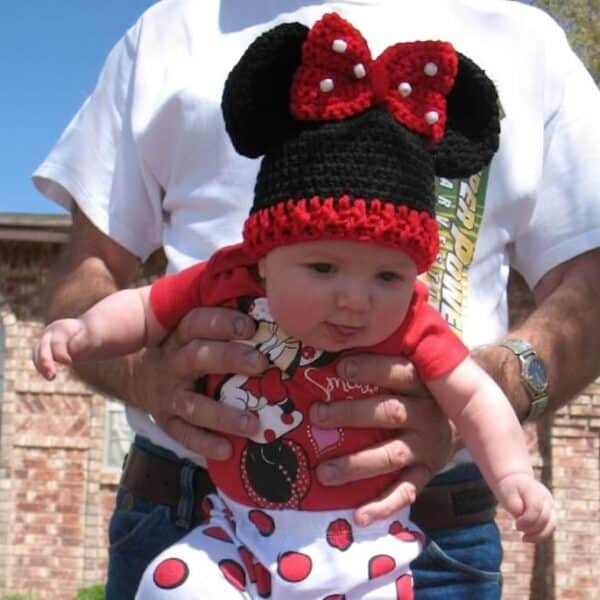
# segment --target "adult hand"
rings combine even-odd
[[[229,443],[219,432],[251,437],[258,429],[258,420],[256,416],[217,402],[213,398],[194,392],[196,378],[211,373],[237,373],[251,375],[260,374],[267,366],[267,359],[260,353],[245,345],[229,340],[250,338],[255,330],[254,321],[248,316],[233,310],[224,308],[197,308],[186,315],[177,328],[160,347],[147,349],[134,361],[129,379],[132,388],[129,395],[131,403],[149,412],[164,431],[188,449],[212,459],[223,460],[230,456],[231,448]]]
[[[352,356],[339,362],[338,375],[351,382],[375,385],[390,390],[389,394],[364,399],[315,404],[311,409],[310,419],[321,427],[368,427],[396,430],[396,437],[374,447],[321,464],[316,471],[320,481],[326,485],[339,485],[395,471],[399,472],[397,482],[377,498],[356,510],[355,521],[360,525],[367,525],[375,520],[384,518],[412,502],[438,469],[446,464],[456,449],[457,442],[453,427],[419,379],[413,365],[404,358],[368,354]]]

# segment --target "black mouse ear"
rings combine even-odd
[[[227,131],[235,148],[240,154],[253,158],[263,155],[271,146],[279,143],[301,126],[290,114],[290,88],[294,74],[301,61],[303,43],[308,33],[308,28],[300,23],[287,23],[278,26],[264,33],[253,42],[230,73],[225,84],[222,100],[222,109]]]
[[[444,137],[436,144],[431,146],[436,174],[447,178],[466,177],[479,171],[490,162],[498,147],[500,127],[499,120],[499,106],[497,92],[495,86],[482,69],[471,60],[457,52],[459,60],[458,71],[454,85],[447,98],[447,122]]]

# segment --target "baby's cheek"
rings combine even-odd
[[[316,321],[317,310],[313,304],[309,300],[300,293],[279,299],[271,309],[274,320],[285,333],[293,337],[303,338],[303,335],[313,327]]]
[[[379,312],[383,315],[387,315],[387,321],[394,329],[401,325],[404,321],[408,312],[412,296],[412,292],[410,293],[400,295],[396,298],[389,299],[379,307]]]
[[[282,293],[271,293],[268,299],[272,316],[275,322],[281,327],[287,322],[293,319],[295,314],[297,313],[297,304],[293,295],[284,292]]]

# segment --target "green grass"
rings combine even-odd
[[[105,587],[102,583],[94,586],[78,589],[75,600],[105,600]],[[0,600],[36,600],[34,593],[16,593],[2,596],[1,595]]]
[[[105,587],[103,584],[99,584],[90,587],[82,588],[78,591],[76,596],[76,600],[104,600],[105,596]]]

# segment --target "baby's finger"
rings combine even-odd
[[[52,356],[50,345],[51,336],[47,334],[43,334],[33,350],[32,357],[35,366],[39,373],[49,381],[55,378],[56,372],[55,365]]]
[[[63,336],[55,336],[57,335],[51,337],[50,346],[51,352],[54,359],[57,362],[68,366],[72,364],[72,360],[68,348],[67,343],[67,339]]]
[[[527,532],[535,529],[538,522],[542,515],[543,503],[542,501],[538,501],[534,502],[530,501],[525,504],[525,510],[516,519],[515,524],[518,530],[525,532]]]
[[[543,504],[538,520],[527,529],[522,529],[524,533],[522,540],[525,542],[532,542],[534,543],[546,538],[554,531],[556,524],[556,516],[552,499],[548,497]],[[520,530],[522,528],[517,525]]]
[[[528,543],[537,543],[543,540],[548,538],[554,531],[556,527],[556,518],[553,512],[550,520],[544,524],[544,526],[539,530],[533,533],[527,533],[522,536],[522,541]]]

